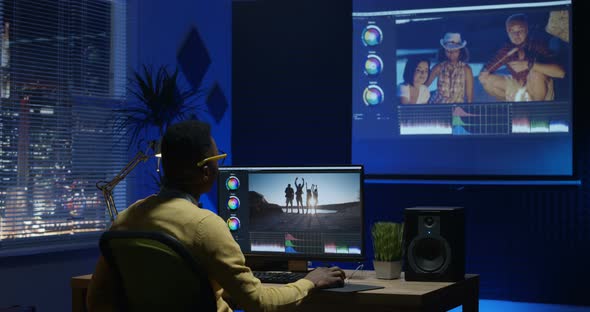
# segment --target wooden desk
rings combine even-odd
[[[88,275],[77,276],[71,278],[72,302],[72,312],[86,312],[86,298],[87,290],[92,274],[86,274]]]
[[[455,283],[443,282],[407,282],[402,279],[390,280],[384,280],[376,279],[373,271],[356,272],[350,283],[377,285],[383,286],[386,288],[352,293],[348,293],[321,291],[317,291],[307,298],[298,310],[302,311],[317,312],[336,311],[342,312],[351,311],[368,311],[372,312],[391,311],[409,312],[414,311],[446,311],[458,306],[462,305],[465,312],[479,312],[479,275],[471,274],[466,275],[464,280]],[[90,274],[71,278],[72,296],[72,312],[78,312],[86,311],[85,306],[86,291],[91,277]],[[347,271],[348,276],[352,271]]]
[[[405,312],[414,311],[446,311],[462,305],[464,312],[479,312],[479,275],[471,274],[466,275],[464,280],[453,283],[447,282],[408,282],[402,279],[388,280],[376,279],[374,271],[364,271],[359,277],[355,276],[349,283],[376,285],[384,286],[386,288],[352,293],[345,293],[321,291],[316,292],[301,305],[300,311],[337,311],[341,312],[352,311],[368,311],[372,312],[387,311],[401,311]]]

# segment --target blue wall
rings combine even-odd
[[[339,1],[337,7],[330,1],[302,0],[234,3],[234,61],[233,88],[234,110],[233,131],[234,165],[269,164],[343,164],[350,162],[351,120],[351,57],[350,32],[352,28],[349,1]],[[588,123],[576,119],[576,157],[581,175],[581,185],[473,185],[460,182],[437,184],[408,181],[369,183],[365,187],[367,238],[369,225],[378,220],[403,220],[403,208],[417,206],[463,206],[466,210],[467,271],[481,274],[480,298],[491,299],[568,304],[590,305],[587,288],[573,286],[590,277],[590,268],[585,264],[590,255],[590,191],[588,180],[590,176]],[[575,90],[582,90],[587,79],[576,74]],[[579,91],[575,96],[576,112],[580,112],[583,100]],[[581,46],[575,46],[574,57],[585,54]],[[372,256],[372,248],[368,245],[368,255]],[[264,36],[255,30],[264,29]],[[580,27],[574,23],[574,32]]]
[[[230,163],[232,155],[230,138],[232,113],[231,98],[231,1],[196,1],[184,0],[171,3],[155,0],[128,0],[129,31],[128,39],[130,52],[128,61],[131,69],[138,70],[144,65],[158,66],[167,65],[171,70],[178,66],[180,70],[179,83],[183,86],[197,86],[190,77],[195,73],[204,73],[199,85],[215,93],[211,105],[207,105],[205,98],[197,101],[205,111],[196,112],[198,118],[212,124],[212,134],[216,139],[218,148],[228,153]],[[127,179],[129,186],[129,203],[158,191],[153,180],[153,173],[156,166],[155,159],[153,158],[144,165],[137,168]],[[215,208],[209,196],[202,196],[201,201],[206,208]],[[191,41],[186,40],[192,34]],[[185,58],[177,57],[184,54]],[[130,150],[134,154],[136,150]]]
[[[233,84],[240,82],[233,94],[233,108],[219,122],[211,120],[219,146],[227,151],[231,145],[235,164],[344,164],[350,160],[350,44],[344,44],[330,51],[336,42],[348,42],[350,28],[337,23],[350,23],[350,16],[345,5],[339,10],[306,6],[305,1],[291,2],[292,8],[277,1],[266,8],[241,8],[252,13],[266,15],[264,19],[237,20],[233,31],[241,45],[233,55],[234,67]],[[590,255],[590,200],[588,182],[590,176],[588,130],[587,122],[579,131],[577,152],[582,174],[582,185],[578,187],[482,186],[411,184],[366,184],[367,225],[376,220],[401,220],[403,208],[418,205],[461,205],[467,208],[467,271],[481,273],[481,298],[492,299],[580,304],[590,304],[585,288],[575,286],[590,278],[590,271],[585,264]],[[153,0],[129,0],[130,30],[130,66],[135,68],[144,63],[159,63],[176,64],[177,48],[191,25],[196,26],[211,56],[211,66],[205,76],[206,82],[218,81],[228,102],[232,101],[230,92],[232,85],[231,0],[205,1],[175,0],[173,6],[168,2]],[[39,311],[69,311],[71,303],[69,277],[92,272],[99,251],[95,248],[82,250],[0,259],[0,307],[16,304],[36,305]],[[138,166],[137,173],[129,177],[130,200],[141,198],[153,190],[153,185],[144,185],[145,175]],[[309,21],[308,25],[323,26],[330,39],[318,36],[313,27],[302,25],[302,20]],[[329,54],[335,56],[321,67],[314,60]],[[318,16],[312,13],[330,12],[330,24]],[[280,16],[271,12],[284,12]]]
[[[129,64],[131,68],[138,68],[141,64],[170,65],[172,69],[177,63],[176,55],[186,35],[193,26],[197,29],[209,53],[211,62],[203,79],[203,84],[209,86],[217,84],[227,103],[231,103],[231,0],[206,1],[178,0],[171,2],[155,0],[128,0],[129,31],[127,35],[129,43]],[[26,256],[0,258],[0,308],[15,305],[35,305],[38,312],[71,311],[70,277],[92,273],[99,253],[97,247],[83,250],[57,252]],[[155,163],[141,163],[126,180],[131,202],[154,191],[148,171],[154,169]],[[209,112],[200,116],[212,124],[213,133],[222,149],[230,152],[231,104],[228,109],[215,120]],[[215,102],[223,102],[223,97],[217,96]],[[203,198],[204,204],[211,206],[207,198]]]

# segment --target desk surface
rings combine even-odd
[[[374,271],[356,272],[350,283],[374,285],[382,286],[385,288],[352,293],[330,292],[321,291],[315,292],[305,300],[298,310],[303,311],[360,311],[364,309],[368,311],[445,311],[463,304],[463,311],[477,312],[479,304],[479,276],[474,274],[467,274],[464,280],[456,282],[408,282],[402,279],[386,280],[376,279]],[[73,311],[84,311],[84,300],[87,288],[92,274],[71,277]],[[346,270],[347,275],[353,272]],[[270,286],[278,286],[271,284],[264,284]]]

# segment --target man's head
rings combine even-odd
[[[507,18],[506,23],[506,31],[509,37],[511,42],[516,45],[520,45],[526,42],[528,34],[528,17],[524,14],[514,14]]]
[[[177,123],[169,127],[162,139],[161,151],[162,153],[162,164],[167,185],[189,193],[199,195],[205,192],[209,191],[218,172],[218,168],[217,161],[207,161],[200,164],[205,159],[212,156],[218,155],[217,147],[210,133],[210,126],[206,123],[194,120],[190,120]]]

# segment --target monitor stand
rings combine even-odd
[[[305,260],[288,260],[288,267],[289,271],[296,272],[307,272],[308,270],[308,262]]]
[[[246,265],[254,271],[280,271],[303,272],[308,272],[308,262],[305,260],[271,260],[267,258],[259,257],[246,257]]]

